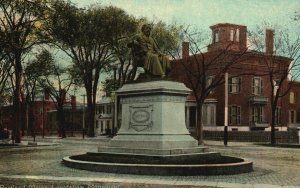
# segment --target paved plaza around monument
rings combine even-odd
[[[254,172],[237,175],[215,176],[152,176],[140,175],[114,174],[79,170],[66,167],[61,164],[61,159],[66,156],[80,154],[90,151],[97,151],[97,147],[102,143],[106,142],[110,139],[105,137],[89,138],[82,140],[81,136],[66,139],[52,138],[36,138],[39,146],[35,147],[15,147],[13,148],[1,147],[0,152],[0,187],[92,187],[104,187],[108,188],[123,187],[224,187],[300,187],[300,148],[292,148],[270,147],[254,144],[256,143],[230,142],[226,148],[221,141],[205,141],[211,151],[218,151],[225,155],[236,156],[254,161]],[[33,139],[27,136],[23,142],[25,144]]]

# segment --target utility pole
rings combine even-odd
[[[111,132],[112,136],[113,137],[116,131],[117,119],[116,121],[117,117],[117,107],[116,88],[117,90],[116,85],[116,78],[117,68],[115,65],[113,68],[113,82],[114,80],[113,89],[112,102],[112,130]]]
[[[82,128],[82,137],[84,140],[85,134],[85,95],[83,95],[83,102],[82,115],[82,119],[83,123]]]
[[[73,138],[74,134],[74,113],[76,108],[75,104],[76,104],[75,92],[74,91],[74,95],[71,96],[71,135]]]
[[[27,136],[29,136],[29,109],[28,102],[26,102],[26,126]]]
[[[228,74],[226,71],[225,76],[225,103],[224,107],[225,105],[224,112],[224,145],[227,146],[228,138]]]
[[[44,118],[44,114],[45,108],[44,110],[45,104],[44,105],[45,101],[45,94],[44,92],[42,103],[42,138],[44,138],[45,132],[44,124],[45,126]]]
[[[0,104],[0,130],[3,131],[3,134],[2,141],[4,141],[4,137],[5,137],[4,131],[3,118],[2,108],[2,104]]]

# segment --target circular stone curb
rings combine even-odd
[[[85,170],[102,172],[115,173],[128,174],[151,175],[159,175],[163,176],[174,175],[228,175],[244,173],[253,172],[253,164],[251,161],[245,160],[243,162],[220,164],[198,164],[177,165],[171,164],[173,165],[167,164],[137,164],[113,163],[97,162],[78,160],[71,159],[70,156],[63,158],[62,163],[66,166],[73,168]]]

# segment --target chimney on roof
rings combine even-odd
[[[182,44],[182,58],[186,58],[189,57],[189,42],[183,41]]]
[[[266,35],[265,39],[266,47],[266,53],[267,55],[271,55],[273,54],[274,40],[274,31],[270,29],[266,29]]]

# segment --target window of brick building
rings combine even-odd
[[[214,44],[216,42],[219,42],[219,30],[218,29],[214,31],[213,40]]]
[[[263,82],[261,78],[259,77],[254,77],[252,81],[252,93],[255,95],[261,95],[263,90]]]
[[[229,79],[229,92],[232,93],[239,93],[240,91],[241,80],[240,77],[233,77]]]
[[[230,29],[230,41],[234,41],[235,40],[237,42],[239,42],[239,29],[238,28],[236,29]]]
[[[204,104],[202,108],[202,122],[203,126],[215,126],[216,123],[215,118],[216,118],[215,113],[216,109],[215,105],[211,104]]]
[[[240,124],[241,122],[241,108],[240,106],[232,105],[234,106],[230,106],[229,111],[230,116],[229,119],[230,124],[235,125]]]
[[[232,29],[230,29],[230,41],[233,41],[234,39],[234,30]]]
[[[236,31],[236,41],[239,42],[240,32],[239,28],[237,28]]]
[[[289,113],[289,123],[293,123],[291,124],[296,123],[296,111],[294,110],[290,110]]]
[[[290,92],[290,98],[289,96],[290,102],[290,104],[295,104],[295,93],[294,92]]]
[[[251,121],[254,123],[262,123],[263,121],[263,106],[258,105],[254,105],[253,107],[252,105]]]

